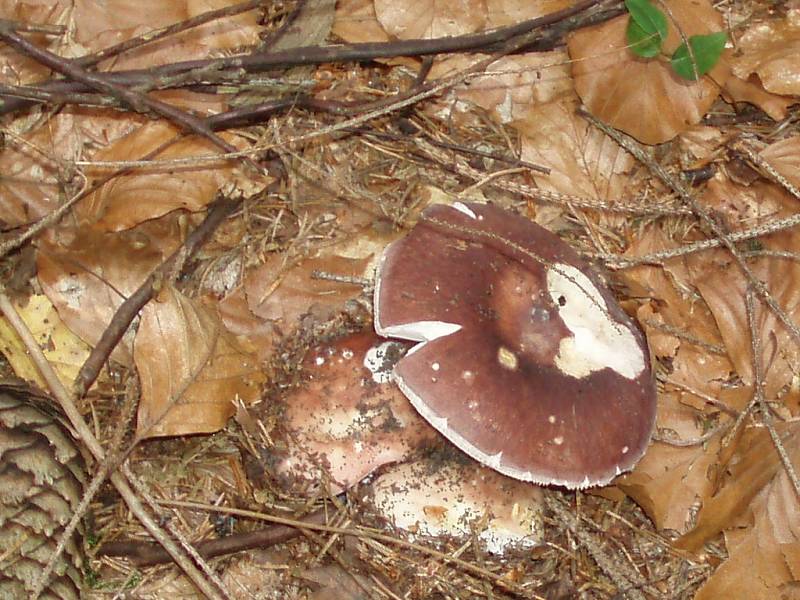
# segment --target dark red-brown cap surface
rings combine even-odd
[[[635,465],[646,449],[655,421],[655,392],[646,345],[641,333],[598,278],[568,245],[546,230],[524,218],[490,205],[460,203],[428,207],[412,232],[386,249],[379,265],[375,293],[375,329],[380,335],[420,341],[395,367],[395,376],[401,388],[424,418],[471,457],[507,475],[527,481],[578,488],[604,484]]]

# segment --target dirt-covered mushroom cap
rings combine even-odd
[[[348,335],[318,346],[310,351],[303,363],[302,375],[303,383],[278,401],[281,405],[279,424],[270,434],[274,444],[267,453],[271,471],[284,491],[302,495],[337,494],[355,484],[377,469],[387,464],[406,460],[420,447],[438,439],[439,435],[419,416],[393,382],[391,370],[397,359],[405,352],[407,344],[383,340],[370,331]]]
[[[375,293],[375,329],[381,335],[420,342],[394,367],[397,383],[423,417],[468,455],[508,476],[527,481],[577,488],[601,485],[634,466],[646,449],[655,421],[655,389],[643,335],[601,281],[566,243],[533,222],[489,204],[431,205],[411,232],[387,248],[378,266]]]
[[[382,517],[398,528],[420,536],[464,538],[474,532],[486,550],[494,554],[503,554],[508,550],[529,548],[540,544],[543,536],[542,511],[543,501],[542,488],[508,478],[472,462],[460,463],[449,460],[425,459],[399,465],[378,477],[368,491],[368,500]]]

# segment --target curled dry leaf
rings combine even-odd
[[[540,544],[543,536],[542,511],[542,491],[540,487],[506,477],[473,461],[459,462],[440,459],[423,460],[397,466],[377,478],[369,492],[369,501],[384,519],[394,526],[418,536],[432,537],[465,538],[474,533],[487,551],[498,555],[513,549],[529,548]]]
[[[722,336],[727,351],[739,376],[747,386],[754,383],[750,337],[745,304],[748,284],[740,269],[725,251],[719,250],[692,257],[689,262],[694,272],[695,285],[713,314]],[[787,217],[796,211],[796,200],[775,185],[760,181],[746,187],[737,185],[719,175],[709,183],[702,202],[727,219],[728,227],[735,231],[761,225],[773,219]],[[800,371],[800,350],[797,342],[771,310],[760,302],[756,302],[755,314],[756,328],[761,338],[762,360],[766,396],[772,400],[790,387]],[[750,266],[755,276],[766,285],[777,302],[795,323],[800,322],[800,263],[794,260],[764,256],[751,259]],[[794,228],[759,239],[759,249],[800,253],[800,235]]]
[[[186,297],[172,287],[167,287],[143,309],[140,325],[135,338],[134,357],[141,384],[141,397],[137,422],[137,435],[144,438],[214,432],[222,428],[234,411],[236,401],[251,402],[257,397],[262,376],[253,357],[241,351],[224,329],[215,313],[197,301]]]
[[[193,211],[203,210],[214,198],[222,185],[233,180],[234,166],[229,162],[221,162],[210,165],[138,169],[129,174],[119,176],[106,183],[79,205],[79,215],[85,220],[106,231],[119,231],[131,228],[142,222],[156,218],[178,209]],[[167,148],[158,154],[158,160],[213,156],[220,153],[210,142],[193,137],[182,139],[175,128],[163,122],[155,122],[141,127],[95,155],[95,160],[102,161],[135,160],[143,158],[154,150],[168,144]],[[96,173],[97,178],[103,177],[106,171]]]
[[[792,184],[797,188],[800,188],[800,135],[796,135],[772,144],[759,153],[763,158]]]
[[[629,50],[626,35],[628,16],[623,15],[607,22],[575,32],[568,39],[569,52],[574,61],[573,70],[576,91],[591,113],[601,120],[625,132],[647,144],[656,144],[670,140],[690,126],[700,121],[717,97],[729,74],[730,68],[724,58],[705,76],[695,83],[678,77],[667,60],[639,58]],[[722,18],[708,0],[666,0],[665,5],[686,36],[711,33],[724,29]],[[680,45],[680,38],[672,22],[664,47],[670,51]]]
[[[62,199],[63,171],[63,161],[78,160],[81,150],[81,138],[73,117],[67,114],[59,114],[32,131],[22,134],[20,138],[6,135],[5,144],[0,159],[0,218],[6,224],[12,226],[29,223],[40,218],[58,206]]]
[[[775,94],[796,95],[800,94],[800,62],[796,59],[800,53],[800,8],[793,8],[783,18],[755,25],[748,29],[738,41],[738,50],[732,65],[734,73],[745,80],[753,73],[757,74],[765,89]]]
[[[711,312],[692,292],[690,275],[685,260],[677,259],[669,262],[667,267],[645,265],[626,270],[621,275],[632,296],[650,299],[637,310],[637,316],[646,334],[649,346],[655,360],[663,364],[666,382],[659,394],[656,426],[659,436],[672,442],[654,442],[634,470],[614,482],[644,508],[659,529],[686,530],[696,503],[708,497],[713,491],[713,482],[709,476],[709,468],[717,462],[719,434],[703,443],[703,437],[719,418],[716,408],[707,406],[705,398],[710,396],[734,408],[741,408],[746,398],[722,398],[723,384],[729,380],[732,367],[726,356],[712,353],[705,347],[692,343],[690,337],[708,345],[721,346],[721,339]],[[627,253],[632,256],[648,254],[675,245],[660,227],[651,227],[642,231]],[[678,337],[673,331],[683,332],[686,337]]]
[[[74,18],[76,25],[76,39],[90,51],[96,51],[131,38],[213,10],[236,4],[236,0],[174,0],[168,3],[157,0],[76,0]],[[114,58],[112,63],[115,70],[153,67],[154,64],[202,58],[211,54],[257,43],[260,29],[256,10],[214,21],[142,47]]]
[[[305,495],[336,494],[352,486],[383,465],[405,460],[424,444],[438,439],[438,435],[417,413],[393,381],[391,371],[394,364],[407,350],[408,345],[400,342],[387,342],[370,331],[347,336],[315,348],[303,362],[304,382],[282,400],[283,410],[278,431],[271,435],[277,444],[269,450],[272,472],[284,489]]]
[[[549,175],[535,175],[536,183],[543,189],[601,200],[615,200],[623,197],[628,183],[626,175],[634,164],[633,158],[612,139],[576,114],[577,100],[572,93],[530,110],[525,120],[516,122],[515,127],[524,135],[521,139],[521,156],[524,160],[550,168]]]
[[[91,227],[67,228],[58,230],[40,243],[37,259],[38,279],[44,291],[53,303],[62,319],[72,331],[92,346],[97,343],[119,305],[137,289],[153,269],[176,249],[181,239],[181,231],[176,219],[170,218],[146,223],[132,230],[116,233],[106,233]],[[127,334],[111,356],[126,365],[132,364],[132,338]]]
[[[83,341],[70,331],[60,318],[50,300],[44,295],[33,294],[24,302],[13,302],[21,318],[26,324],[62,383],[67,387],[71,386],[79,370],[91,350]],[[16,376],[32,383],[45,390],[48,386],[32,361],[28,350],[4,318],[0,318],[0,348],[11,366]]]
[[[762,600],[790,597],[791,590],[796,588],[800,579],[800,507],[797,494],[786,471],[781,464],[766,431],[762,428],[750,433],[740,445],[740,458],[732,462],[731,475],[717,495],[704,505],[698,516],[697,528],[676,543],[681,548],[698,549],[703,540],[710,538],[724,527],[732,527],[726,531],[726,543],[729,556],[699,591],[695,598],[702,600],[731,597],[743,597]],[[797,422],[780,424],[780,434],[789,459],[794,466],[800,463],[800,433]]]
[[[774,120],[779,121],[785,118],[789,107],[796,103],[795,99],[766,92],[763,87],[750,79],[746,80],[731,75],[727,80],[724,87],[725,98],[737,102],[746,102],[758,107]]]

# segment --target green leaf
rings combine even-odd
[[[667,20],[664,14],[648,0],[624,0],[630,16],[626,32],[627,40],[632,52],[639,56],[650,58],[657,56],[667,36]]]
[[[721,31],[710,34],[692,36],[688,39],[694,58],[694,64],[685,43],[678,47],[672,56],[671,61],[672,67],[678,75],[688,80],[696,80],[711,70],[717,63],[724,49],[728,37],[725,32]]]

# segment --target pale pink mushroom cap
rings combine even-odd
[[[405,460],[421,446],[439,439],[439,434],[420,417],[394,383],[391,370],[396,360],[406,351],[406,345],[377,337],[372,331],[346,336],[313,349],[303,363],[304,383],[283,398],[284,407],[279,428],[271,434],[276,443],[270,453],[271,470],[285,491],[307,495],[340,493],[384,465]]]
[[[635,465],[647,447],[655,421],[656,395],[645,340],[640,330],[618,305],[610,292],[573,249],[545,229],[524,218],[489,204],[431,205],[411,232],[387,248],[378,266],[374,300],[375,330],[382,336],[421,342],[394,366],[397,383],[423,417],[453,443],[476,460],[508,476],[537,483],[582,488],[604,484]]]

